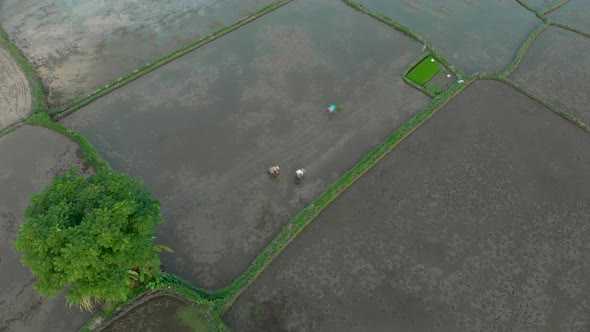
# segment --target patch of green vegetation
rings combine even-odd
[[[21,227],[14,245],[24,265],[30,268],[36,280],[35,289],[42,296],[53,297],[65,291],[65,296],[69,304],[75,304],[89,311],[95,303],[107,301],[124,301],[133,294],[133,290],[160,274],[160,261],[157,253],[162,250],[154,244],[154,231],[163,220],[160,210],[160,204],[152,198],[151,194],[139,181],[121,173],[110,171],[100,171],[86,177],[77,168],[73,168],[54,178],[52,182],[42,193],[33,195],[24,216],[25,222]]]
[[[52,110],[50,113],[58,119],[62,118],[74,112],[113,91],[143,76],[168,63],[206,44],[247,24],[266,14],[271,12],[292,1],[293,0],[280,0],[267,6],[231,25],[222,28],[203,38],[173,52],[158,59],[151,63],[147,64],[120,78],[105,85],[87,96],[76,99],[64,107]]]
[[[196,332],[209,332],[210,330],[207,321],[202,318],[198,312],[193,308],[189,306],[185,306],[187,307],[180,308],[177,312],[178,317],[183,324],[191,329]]]
[[[314,201],[297,214],[293,220],[283,228],[273,240],[252,263],[245,272],[227,287],[211,295],[219,313],[222,313],[230,307],[246,287],[251,283],[267,268],[277,255],[281,252],[296,238],[298,234],[314,220],[328,205],[386,155],[405,138],[409,135],[447,103],[451,99],[468,85],[472,80],[468,80],[463,83],[455,83],[440,95],[436,97],[422,110],[368,154],[342,177],[334,183]]]
[[[443,69],[441,69],[439,63],[433,56],[428,56],[417,64],[407,75],[408,78],[414,82],[419,85],[423,85]]]
[[[41,126],[51,129],[68,137],[77,142],[86,161],[97,172],[103,170],[111,170],[110,165],[103,159],[100,156],[88,140],[83,136],[70,129],[69,129],[58,123],[51,120],[50,116],[46,113],[35,113],[26,120],[26,124]]]
[[[48,108],[42,84],[36,72],[20,51],[9,39],[9,37],[2,27],[0,25],[0,46],[7,51],[20,68],[26,77],[28,82],[31,95],[31,109],[30,113],[43,112],[47,112]]]

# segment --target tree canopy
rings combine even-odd
[[[43,296],[54,296],[67,289],[66,299],[71,302],[88,308],[94,301],[121,301],[127,299],[133,286],[160,272],[160,263],[157,253],[161,249],[154,244],[154,230],[162,220],[159,203],[151,198],[151,194],[138,181],[123,174],[110,171],[101,171],[88,177],[82,176],[77,168],[56,177],[42,193],[33,195],[15,244],[16,250],[21,253],[23,264],[30,267],[37,281],[35,288]]]

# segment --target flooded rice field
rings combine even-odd
[[[76,330],[90,317],[89,313],[82,312],[74,306],[70,309],[62,295],[54,299],[43,298],[34,291],[34,280],[29,268],[23,266],[20,261],[20,257],[14,250],[12,245],[24,220],[23,215],[28,205],[31,194],[42,191],[49,184],[53,177],[73,166],[78,166],[88,172],[82,161],[80,152],[76,144],[61,135],[41,127],[24,126],[0,138],[0,331],[46,331],[59,332]]]
[[[590,1],[586,0],[570,0],[564,5],[560,7],[554,11],[550,13],[548,17],[552,20],[563,23],[567,24],[585,32],[590,33]]]
[[[510,76],[513,80],[527,88],[532,92],[550,102],[559,108],[572,114],[586,123],[590,125],[590,94],[588,94],[588,82],[590,82],[590,39],[571,31],[555,27],[550,27],[539,35],[528,50],[519,66]]]
[[[515,90],[497,81],[478,81],[469,86],[339,197],[293,241],[240,297],[225,315],[224,320],[231,331],[428,331],[587,331],[590,324],[590,290],[587,283],[590,270],[588,239],[590,235],[590,162],[590,139],[587,134]]]
[[[309,1],[293,2],[179,59],[104,97],[61,121],[86,136],[114,168],[141,179],[161,201],[165,220],[157,232],[157,242],[172,247],[176,252],[162,256],[165,269],[199,286],[214,289],[224,287],[240,274],[286,223],[374,147],[428,103],[429,98],[404,83],[400,75],[407,65],[421,54],[421,45],[387,26],[351,9],[340,1]],[[282,170],[281,182],[275,183],[266,173],[266,169],[277,164]],[[294,171],[300,168],[306,168],[306,178],[299,187],[294,184]],[[326,109],[332,103],[343,105],[344,110],[330,115]]]
[[[86,95],[109,82],[117,79],[154,60],[205,36],[250,14],[273,2],[272,0],[189,0],[171,1],[101,0],[93,1],[71,0],[0,0],[0,22],[12,40],[22,51],[38,72],[48,90],[50,103],[55,106]]]
[[[568,0],[524,0],[524,4],[525,3],[530,7],[535,10],[541,12],[546,9],[547,9],[556,4],[565,1],[570,1]]]
[[[25,118],[29,113],[31,105],[31,96],[27,79],[15,61],[13,60],[8,52],[0,47],[0,129],[4,128],[20,119]]]
[[[404,0],[355,0],[373,11],[384,15],[415,31],[434,45],[453,64],[458,68],[470,73],[479,72],[500,71],[510,64],[522,44],[528,37],[542,22],[532,13],[524,8],[515,1],[493,0],[477,0],[473,1],[457,0],[442,1],[438,0],[409,1]]]
[[[201,318],[198,312],[188,304],[181,300],[171,296],[158,296],[149,299],[137,305],[106,326],[101,332],[159,332],[163,331],[184,332],[205,332],[209,331],[208,325],[204,318]]]

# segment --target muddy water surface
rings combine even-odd
[[[387,26],[351,9],[339,0],[311,1],[293,2],[266,16],[187,55],[100,99],[63,120],[88,138],[115,168],[142,179],[161,201],[165,221],[158,230],[157,241],[173,248],[175,253],[162,255],[165,268],[200,286],[214,288],[224,287],[242,273],[248,265],[291,218],[374,147],[429,102],[429,98],[404,83],[400,76],[407,65],[420,55],[421,45]],[[281,182],[276,183],[266,175],[266,168],[279,164],[283,173]],[[294,185],[294,172],[299,168],[307,169],[307,177],[301,186]],[[342,104],[345,109],[330,117],[326,109],[331,103]]]
[[[231,331],[407,331],[420,332],[443,331],[465,332],[482,331],[554,331],[587,332],[590,325],[589,248],[590,226],[590,136],[510,87],[495,81],[478,81],[464,90],[339,197],[295,239],[239,298],[223,318]]]
[[[590,1],[586,0],[570,0],[570,1],[549,14],[549,18],[552,20],[564,23],[572,26],[585,32],[590,33]]]
[[[457,67],[469,73],[502,70],[511,62],[522,44],[533,30],[542,23],[534,14],[524,8],[515,1],[497,0],[449,0],[445,1],[435,0],[414,1],[410,0],[357,0],[371,10],[385,15],[417,32],[439,49],[446,58]]]
[[[207,322],[200,316],[198,312],[189,305],[182,301],[176,298],[168,296],[159,296],[150,299],[138,305],[105,327],[101,332],[159,332],[163,331],[178,332],[208,332]]]
[[[50,102],[55,106],[87,94],[107,83],[131,72],[139,67],[207,35],[248,15],[273,2],[272,0],[182,0],[176,1],[98,0],[94,1],[78,0],[0,0],[0,22],[12,40],[23,52],[39,73],[48,89]]]
[[[549,27],[536,39],[528,50],[518,68],[511,74],[511,78],[531,91],[559,108],[572,114],[586,123],[590,125],[590,95],[588,91],[588,84],[590,80],[590,39],[571,31],[555,27]]]

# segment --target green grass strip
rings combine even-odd
[[[51,120],[50,116],[46,113],[35,113],[29,117],[26,121],[27,124],[41,126],[51,129],[70,138],[78,144],[87,163],[95,169],[95,171],[104,170],[110,170],[111,168],[109,164],[102,158],[87,139],[83,136],[72,130],[67,128],[60,124]]]
[[[31,107],[30,114],[38,112],[47,112],[48,110],[47,102],[45,97],[42,84],[36,72],[20,51],[9,39],[8,35],[0,25],[0,46],[7,51],[20,68],[27,79],[31,96]]]
[[[466,77],[465,73],[456,68],[444,57],[440,53],[430,42],[411,29],[398,23],[387,16],[372,11],[361,4],[351,0],[341,0],[354,9],[368,15],[381,22],[390,26],[425,45],[432,56],[436,58],[440,62],[452,73],[457,77]]]
[[[549,21],[544,21],[540,26],[531,33],[527,39],[519,49],[515,57],[511,63],[506,68],[503,73],[505,76],[509,76],[517,67],[520,63],[524,57],[528,49],[539,35],[546,29],[550,26]]]
[[[455,83],[439,96],[435,98],[422,110],[369,153],[358,163],[325,191],[313,202],[300,211],[290,223],[286,225],[272,241],[251,264],[245,272],[227,287],[212,294],[215,298],[213,301],[218,308],[220,314],[226,311],[243,291],[269,266],[276,256],[288,246],[290,242],[294,240],[302,230],[312,222],[328,205],[386,155],[405,138],[409,135],[469,84],[471,80],[462,84]]]
[[[486,79],[495,79],[501,81],[510,86],[552,111],[575,125],[584,131],[590,134],[590,127],[585,123],[570,113],[562,110],[549,102],[541,98],[524,87],[507,77],[502,75],[494,77],[486,77]]]
[[[185,281],[174,275],[163,272],[161,276],[147,283],[143,288],[139,289],[126,301],[119,303],[108,303],[103,306],[102,311],[96,314],[83,325],[79,330],[81,332],[87,332],[99,330],[106,326],[113,321],[125,315],[128,310],[134,307],[135,303],[153,294],[167,294],[178,297],[191,305],[202,317],[206,318],[207,327],[209,331],[225,332],[227,329],[217,313],[214,304],[206,298],[210,295],[204,290],[194,287]]]
[[[55,116],[58,120],[74,112],[98,99],[119,88],[130,83],[135,80],[178,58],[189,53],[202,46],[247,24],[271,12],[292,1],[293,0],[282,0],[268,5],[247,17],[240,20],[232,25],[224,27],[209,35],[189,45],[175,51],[139,68],[131,73],[107,84],[103,87],[86,96],[73,101],[63,108],[56,109],[51,111],[51,115]]]
[[[576,28],[567,24],[566,24],[559,22],[553,21],[549,21],[550,23],[550,25],[568,30],[572,32],[577,33],[587,38],[590,38],[590,33]]]
[[[540,14],[545,15],[546,15],[555,10],[559,8],[569,2],[569,0],[558,0],[552,5],[546,8],[540,12]]]

